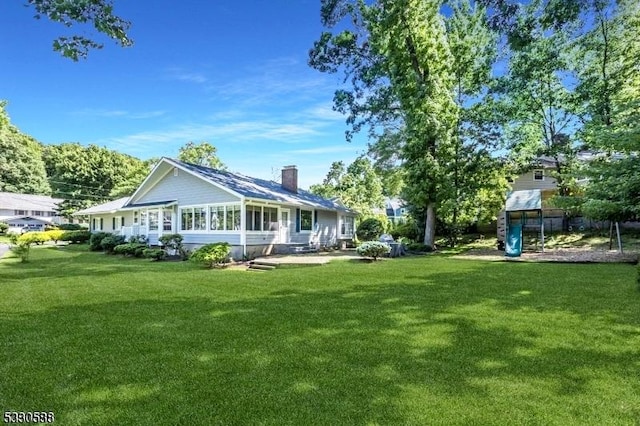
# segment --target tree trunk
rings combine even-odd
[[[429,202],[427,206],[427,210],[425,227],[424,244],[432,249],[435,249],[435,226],[436,222],[435,211],[435,202]]]

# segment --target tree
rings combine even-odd
[[[27,3],[35,8],[36,12],[35,18],[40,19],[43,15],[52,21],[61,23],[67,27],[71,27],[75,24],[83,24],[92,23],[96,31],[103,34],[112,39],[123,47],[131,46],[134,42],[127,36],[131,23],[113,14],[113,2],[109,0],[84,0],[80,1],[58,0],[27,0]],[[73,35],[69,37],[60,37],[53,41],[53,49],[66,57],[76,61],[81,58],[86,58],[90,49],[100,49],[104,45],[87,37],[79,35]]]
[[[374,215],[374,209],[379,209],[383,207],[384,200],[382,190],[382,180],[377,174],[370,160],[362,156],[358,158],[346,168],[343,162],[334,162],[322,184],[310,186],[310,191],[318,195],[328,198],[338,197],[344,205],[359,212],[365,217]]]
[[[178,156],[179,160],[184,162],[212,168],[223,170],[227,168],[217,156],[217,148],[208,142],[203,141],[198,144],[193,142],[189,142],[180,148]]]
[[[42,159],[42,149],[40,144],[34,139],[20,132],[16,127],[11,124],[5,109],[7,103],[0,100],[0,191],[7,192],[34,194],[50,194],[51,189],[47,181],[44,163]]]
[[[594,27],[580,39],[578,45],[578,59],[582,65],[578,73],[580,80],[577,91],[585,112],[585,125],[582,133],[587,146],[599,153],[598,158],[590,163],[586,170],[589,179],[582,211],[589,217],[601,220],[622,221],[640,218],[640,160],[638,156],[640,149],[640,80],[638,76],[637,61],[640,54],[640,42],[637,35],[640,30],[640,5],[636,2],[624,0],[617,2],[617,8],[607,2],[597,5]]]
[[[67,216],[76,211],[114,198],[113,194],[128,184],[128,173],[133,169],[140,169],[145,166],[139,159],[104,148],[95,145],[83,146],[77,143],[65,143],[65,144],[45,146],[43,156],[50,184],[54,195],[65,200],[59,208],[61,214]]]
[[[148,160],[139,160],[131,157],[130,161],[125,161],[124,164],[125,169],[124,174],[124,178],[111,189],[110,197],[117,198],[132,195],[148,175],[152,169],[159,160],[156,158],[152,158]]]

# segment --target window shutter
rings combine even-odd
[[[116,219],[114,216],[112,219],[112,229],[115,230],[116,228]]]
[[[300,208],[297,208],[296,211],[296,232],[300,232],[300,228],[301,216]]]
[[[314,210],[314,227],[317,222],[318,224],[318,210]]]
[[[123,217],[125,216],[121,217],[121,226],[124,227],[125,225],[125,217]]]

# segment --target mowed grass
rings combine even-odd
[[[54,411],[57,424],[127,425],[293,424],[297,425],[480,424],[637,425],[640,421],[640,297],[633,265],[583,265],[481,262],[436,256],[413,257],[369,263],[342,261],[314,267],[287,267],[265,273],[199,269],[188,263],[156,263],[85,252],[73,247],[64,249],[35,247],[30,264],[6,258],[0,262],[0,408],[4,411]]]

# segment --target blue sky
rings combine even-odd
[[[22,0],[3,0],[0,4],[0,57],[4,58],[0,72],[0,98],[9,101],[7,109],[13,123],[23,131],[44,143],[76,142],[100,145],[144,159],[163,156],[176,157],[180,146],[189,141],[208,141],[216,146],[220,157],[230,170],[261,178],[274,179],[283,165],[298,165],[301,187],[322,181],[332,161],[342,160],[348,163],[366,151],[366,137],[362,136],[347,144],[344,137],[345,118],[332,110],[332,97],[342,80],[341,75],[326,75],[311,69],[306,63],[309,49],[322,31],[319,14],[320,0],[278,0],[262,1],[198,0],[114,1],[116,14],[132,22],[133,47],[123,48],[87,28],[79,27],[74,32],[93,36],[106,46],[101,50],[90,51],[88,59],[74,62],[51,50],[52,39],[72,32],[59,24],[33,19],[34,9],[23,6]]]

